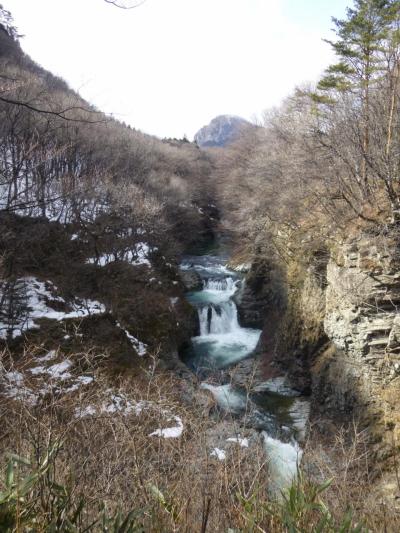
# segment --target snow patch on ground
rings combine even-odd
[[[126,329],[122,328],[121,324],[120,323],[116,323],[117,327],[118,327],[123,330],[129,340],[139,356],[142,357],[147,354],[147,345],[139,340],[128,332]]]
[[[92,416],[108,414],[120,414],[124,416],[131,415],[139,416],[144,411],[152,410],[156,412],[164,418],[166,422],[174,422],[174,426],[163,428],[159,428],[155,430],[148,435],[150,437],[156,436],[162,438],[179,438],[182,434],[184,427],[182,420],[179,416],[173,415],[166,409],[162,409],[154,402],[144,400],[136,401],[129,399],[122,393],[116,393],[111,390],[107,391],[109,397],[98,407],[91,405],[85,407],[81,406],[75,409],[75,418],[84,418]]]
[[[68,393],[73,392],[78,390],[84,385],[88,385],[93,382],[94,382],[94,377],[92,376],[79,376],[72,385],[62,391]]]
[[[36,358],[36,361],[41,363],[50,361],[56,358],[57,356],[57,351],[55,350],[51,350],[44,356]]]
[[[151,402],[143,401],[136,402],[127,398],[123,393],[117,393],[111,389],[105,392],[107,397],[103,400],[100,406],[89,405],[84,407],[80,406],[75,409],[75,418],[84,418],[97,415],[97,416],[107,414],[114,414],[118,413],[126,416],[132,414],[139,416],[143,410],[151,408],[152,406]]]
[[[233,437],[229,437],[231,438],[227,438],[226,441],[229,442],[237,443],[239,446],[247,448],[249,447],[249,442],[247,438]]]
[[[15,371],[5,372],[5,377],[9,382],[14,384],[17,385],[22,383],[23,381],[23,376],[21,372]]]
[[[75,417],[78,418],[82,418],[95,416],[97,413],[96,407],[90,405],[89,406],[76,408],[75,411]]]
[[[57,380],[61,380],[70,379],[72,376],[67,370],[71,368],[72,364],[70,360],[64,360],[63,362],[55,364],[49,367],[38,366],[28,369],[33,375],[48,374],[51,379]]]
[[[33,391],[24,385],[24,379],[23,374],[17,371],[12,371],[8,372],[5,372],[3,376],[0,379],[2,383],[4,390],[4,395],[9,398],[17,399],[21,401],[30,405],[35,405],[37,402],[37,395],[33,393]]]
[[[50,281],[43,282],[33,277],[26,277],[18,279],[13,290],[13,295],[19,299],[19,306],[11,320],[4,316],[0,324],[0,338],[5,339],[10,335],[13,338],[20,336],[26,330],[39,328],[35,320],[45,318],[60,321],[67,319],[80,318],[91,315],[105,313],[105,306],[99,302],[88,299],[83,299],[75,298],[72,302],[67,304],[63,298],[54,295],[57,289]],[[73,310],[67,312],[54,310],[51,306],[51,302],[61,303]],[[4,283],[0,285],[0,300],[5,290]],[[6,293],[5,297],[6,301],[8,297]]]
[[[49,366],[43,365],[35,366],[25,369],[26,377],[20,371],[12,371],[0,373],[0,386],[3,385],[3,392],[6,397],[21,401],[30,405],[36,405],[42,397],[49,393],[62,394],[73,392],[84,386],[88,385],[94,381],[94,376],[89,375],[73,376],[70,371],[73,365],[71,361],[67,359]],[[44,363],[51,361],[58,355],[55,351],[51,351],[46,355],[35,360]]]
[[[210,456],[214,456],[220,461],[224,461],[226,458],[226,452],[223,450],[219,448],[215,447],[216,448],[213,448],[210,454]]]
[[[94,257],[87,259],[86,263],[93,264],[103,267],[116,261],[124,261],[136,266],[144,265],[151,267],[150,261],[148,258],[150,253],[158,249],[155,247],[150,247],[146,242],[140,242],[134,245],[133,249],[129,249],[115,253],[109,254],[104,254],[98,258]]]
[[[178,438],[181,436],[184,427],[181,418],[177,416],[174,416],[167,421],[175,420],[176,426],[160,429],[158,429],[153,432],[148,435],[150,436],[157,436],[165,438]]]

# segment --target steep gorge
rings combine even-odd
[[[154,508],[140,525],[149,529],[156,514],[162,531],[179,530],[181,517],[189,514],[197,527],[213,505],[212,526],[218,532],[238,523],[244,532],[255,521],[245,513],[266,509],[266,494],[276,495],[296,478],[300,447],[322,443],[325,465],[329,468],[336,462],[328,447],[344,427],[356,427],[363,439],[366,476],[378,495],[381,489],[391,506],[398,495],[400,340],[400,264],[398,226],[379,185],[368,195],[350,182],[351,200],[341,192],[343,169],[311,134],[310,121],[320,117],[301,96],[288,103],[262,128],[246,127],[228,148],[204,150],[184,139],[157,139],[104,116],[23,54],[17,42],[0,26],[0,62],[5,73],[21,82],[4,88],[18,103],[1,102],[0,263],[0,342],[1,352],[0,393],[5,415],[4,457],[17,441],[21,455],[46,448],[45,436],[60,442],[67,424],[66,473],[96,502],[108,501],[116,512],[121,499],[127,510],[134,498],[145,509],[155,500]],[[206,252],[209,243],[228,240],[234,253]],[[321,476],[306,450],[303,467],[313,481]],[[21,104],[27,96],[36,105],[43,105],[50,118]],[[45,106],[60,109],[73,102],[68,120]],[[350,496],[337,514],[346,511]],[[311,400],[310,425],[306,425]],[[87,120],[93,112],[98,120]],[[13,419],[22,421],[15,429]]]
[[[331,421],[337,426],[356,422],[366,437],[370,454],[370,466],[375,475],[386,470],[386,486],[393,496],[398,490],[394,472],[398,450],[399,428],[398,390],[399,384],[399,327],[398,323],[399,273],[398,245],[396,227],[389,227],[386,234],[363,230],[356,235],[336,243],[331,249],[309,255],[309,260],[305,263],[306,254],[285,264],[272,257],[264,258],[256,257],[247,276],[239,303],[243,324],[256,313],[264,318],[263,330],[257,352],[264,380],[267,376],[284,376],[292,387],[312,396],[312,417],[323,431],[324,424],[332,432]]]

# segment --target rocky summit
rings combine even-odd
[[[201,147],[223,147],[238,139],[242,131],[250,126],[250,123],[240,117],[228,115],[220,115],[212,120],[209,124],[203,127],[196,133],[194,138],[197,144]]]

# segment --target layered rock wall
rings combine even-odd
[[[330,251],[318,251],[298,261],[294,259],[280,270],[267,265],[262,270],[257,261],[250,271],[247,282],[238,299],[243,322],[254,316],[254,304],[262,302],[256,309],[264,324],[258,352],[263,365],[264,378],[285,374],[293,386],[304,393],[312,392],[316,410],[323,414],[331,414],[341,420],[345,416],[358,419],[374,443],[377,456],[383,458],[393,453],[393,447],[400,437],[400,401],[400,261],[397,241],[390,233],[378,235],[364,233],[335,245]],[[256,296],[248,310],[245,302]],[[258,278],[258,285],[251,280]],[[260,285],[260,275],[264,280]]]
[[[316,396],[327,408],[355,413],[369,429],[374,440],[382,442],[383,448],[391,448],[398,432],[399,415],[398,396],[400,388],[400,275],[397,242],[381,237],[363,236],[339,246],[329,262],[327,269],[327,288],[325,298],[324,330],[332,342],[332,348],[316,360],[313,370],[313,388]]]

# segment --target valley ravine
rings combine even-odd
[[[250,390],[234,385],[229,378],[229,370],[234,368],[235,364],[244,359],[252,357],[259,341],[261,330],[241,327],[239,322],[237,309],[233,296],[244,281],[244,275],[227,268],[229,254],[224,250],[216,253],[210,254],[185,256],[181,264],[182,271],[191,271],[201,278],[203,289],[187,292],[187,299],[197,310],[199,324],[198,335],[194,336],[182,355],[182,360],[196,374],[200,381],[200,388],[209,391],[212,395],[222,416],[234,417],[243,428],[250,427],[260,433],[267,458],[271,493],[277,496],[295,479],[302,452],[300,443],[304,440],[309,411],[309,402],[286,384],[284,376],[267,380],[256,384]],[[224,450],[219,450],[218,459],[224,460]]]

